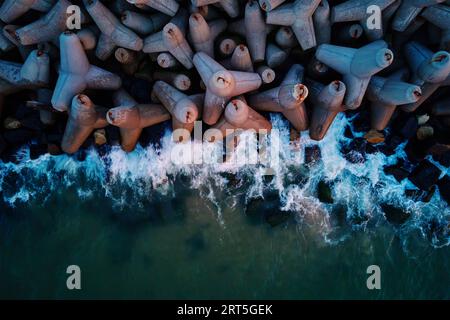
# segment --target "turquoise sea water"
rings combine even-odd
[[[273,178],[264,177],[257,167],[178,167],[168,162],[169,136],[164,138],[161,148],[140,149],[127,156],[117,148],[102,157],[95,151],[90,151],[85,161],[77,161],[67,156],[53,157],[47,156],[31,161],[24,149],[21,165],[0,164],[0,298],[171,298],[214,299],[218,298],[255,299],[343,299],[352,298],[375,299],[450,299],[450,260],[449,235],[450,209],[437,192],[428,203],[417,202],[404,196],[404,189],[412,187],[407,180],[399,183],[382,172],[383,165],[394,162],[396,157],[404,156],[401,145],[395,156],[387,157],[381,154],[369,155],[364,163],[350,164],[339,152],[338,144],[345,143],[343,132],[348,120],[342,116],[336,121],[326,139],[319,143],[323,160],[310,166],[297,159],[282,161]],[[386,220],[381,207],[384,202],[397,207],[409,213],[409,218],[403,225],[393,225]],[[66,287],[66,267],[74,264],[80,266],[82,274],[82,290],[69,292]],[[376,264],[381,268],[381,290],[367,290],[367,266]],[[322,203],[316,198],[319,181],[332,182],[333,204]],[[280,215],[288,221],[272,227],[267,221],[270,214]],[[276,116],[272,123],[286,136],[287,125]],[[262,195],[266,198],[263,207],[251,200]],[[289,142],[283,141],[282,152],[289,150]],[[302,136],[302,146],[312,142]]]

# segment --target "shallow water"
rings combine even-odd
[[[287,153],[293,151],[289,141],[281,141],[282,160],[273,177],[263,176],[264,169],[253,166],[223,165],[177,166],[170,162],[170,134],[164,137],[161,147],[148,147],[126,155],[117,147],[101,157],[95,150],[89,152],[86,160],[81,162],[67,156],[53,157],[47,156],[31,161],[25,149],[20,164],[0,164],[0,298],[201,298],[296,299],[311,298],[416,299],[421,298],[450,299],[450,256],[448,224],[450,220],[450,209],[437,192],[428,203],[415,201],[404,196],[404,189],[414,187],[406,180],[401,183],[383,173],[383,165],[395,162],[397,157],[405,157],[400,145],[395,156],[388,157],[380,153],[368,155],[365,162],[350,164],[339,151],[339,146],[346,142],[343,132],[349,120],[341,115],[335,122],[326,138],[320,143],[322,162],[305,165],[303,158],[304,146],[314,143],[304,136],[297,157],[288,159]],[[274,227],[268,224],[261,210],[251,200],[261,195],[266,196],[266,205],[272,197],[290,220]],[[385,203],[401,208],[411,216],[403,225],[393,225],[386,221],[380,206]],[[73,264],[79,265],[82,271],[82,291],[66,290],[66,267]],[[366,268],[373,263],[381,267],[381,290],[368,290],[366,286]],[[323,204],[317,198],[317,187],[320,180],[332,183],[333,204]],[[288,137],[287,125],[280,117],[274,116],[272,121],[283,137]]]

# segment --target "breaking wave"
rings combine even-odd
[[[317,142],[310,139],[307,133],[303,134],[299,144],[291,143],[288,123],[279,115],[271,114],[273,129],[279,129],[281,160],[272,175],[266,175],[266,168],[262,166],[226,163],[218,164],[186,165],[171,162],[172,139],[171,132],[167,130],[158,146],[139,147],[133,152],[128,154],[122,151],[119,146],[114,146],[107,152],[103,154],[93,149],[88,150],[84,162],[67,155],[55,156],[45,155],[30,161],[29,150],[24,147],[19,154],[20,161],[16,164],[0,162],[0,200],[10,207],[25,205],[29,202],[45,205],[53,196],[73,191],[73,196],[82,200],[100,196],[110,199],[115,209],[124,214],[141,210],[145,211],[148,206],[168,198],[175,198],[187,190],[196,190],[216,212],[218,223],[223,223],[222,216],[225,207],[244,205],[259,197],[265,197],[268,191],[277,194],[279,209],[293,214],[298,225],[313,224],[317,226],[320,234],[327,243],[335,244],[345,240],[355,231],[374,232],[378,226],[387,225],[385,205],[392,207],[407,216],[406,222],[391,225],[403,240],[404,249],[408,251],[408,242],[414,235],[436,247],[448,246],[450,242],[449,226],[450,220],[450,209],[437,190],[429,202],[423,202],[405,195],[405,190],[417,188],[407,179],[399,182],[392,176],[384,174],[383,167],[397,162],[399,158],[406,158],[404,144],[398,146],[395,154],[388,156],[381,152],[368,154],[364,161],[349,162],[341,152],[342,145],[350,143],[351,139],[346,138],[345,130],[351,128],[351,119],[342,114],[338,115],[324,140]],[[315,145],[320,148],[320,160],[312,163],[305,163],[305,149]],[[319,184],[329,186],[333,203],[325,203],[319,200],[318,191]],[[212,154],[213,145],[209,145],[206,154]],[[444,173],[450,173],[448,168],[441,168]]]

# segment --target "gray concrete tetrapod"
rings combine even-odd
[[[279,28],[275,35],[275,41],[278,46],[285,49],[292,48],[298,45],[297,39],[296,39],[295,35],[290,27],[282,26],[284,27]]]
[[[419,86],[401,81],[394,75],[387,78],[376,76],[372,77],[368,87],[367,94],[368,99],[371,101],[371,128],[380,131],[386,128],[397,106],[416,102],[422,94]]]
[[[163,26],[169,22],[170,17],[164,14],[160,13],[149,15],[145,15],[134,11],[126,10],[121,15],[121,20],[124,25],[132,30],[141,34],[146,35],[154,33],[160,30]]]
[[[4,24],[0,22],[0,50],[4,52],[10,51],[11,50],[15,47],[15,43],[10,40],[4,33],[3,28],[4,30]]]
[[[239,71],[250,72],[254,72],[253,64],[250,55],[248,48],[244,45],[240,45],[235,48],[235,49],[232,56],[230,61],[230,65],[231,69]]]
[[[423,8],[447,1],[445,0],[404,0],[394,16],[394,19],[392,23],[392,28],[397,31],[404,31],[414,19],[418,16],[420,12]]]
[[[322,0],[319,4],[315,11],[313,15],[314,28],[316,36],[316,40],[317,44],[330,43],[331,37],[331,13],[330,6],[327,0]]]
[[[173,130],[181,129],[185,129],[192,133],[194,127],[194,123],[197,119],[199,115],[199,107],[185,94],[179,91],[165,82],[161,81],[156,81],[153,87],[153,91],[158,99],[169,112],[172,118],[172,124]]]
[[[372,26],[369,18],[373,16],[373,11],[368,9],[372,6],[376,6],[377,10],[384,10],[396,2],[396,0],[350,0],[333,7],[331,13],[331,19],[333,23],[340,22],[355,21],[359,21],[369,40],[377,40],[382,38],[385,27],[382,23],[382,20],[379,21],[381,25],[379,27],[375,25]]]
[[[344,102],[347,109],[355,109],[360,106],[370,80],[373,75],[390,65],[394,58],[392,51],[388,49],[385,41],[379,40],[357,49],[324,44],[320,45],[316,52],[316,58],[320,61],[343,75],[343,82],[346,84],[347,92]]]
[[[20,28],[15,31],[15,36],[22,45],[31,45],[49,41],[53,41],[57,42],[57,39],[61,32],[67,29],[67,8],[73,4],[67,0],[58,0],[51,10],[47,14],[36,21],[30,24]],[[82,23],[85,22],[85,17],[82,13]]]
[[[9,23],[20,17],[30,10],[32,9],[37,11],[44,12],[48,12],[52,7],[57,0],[5,0],[0,8],[0,18],[4,23]]]
[[[88,96],[81,94],[73,97],[68,119],[61,145],[62,149],[65,153],[71,154],[76,153],[85,141],[91,134],[96,129],[102,128],[107,126],[106,115],[107,109],[95,105]]]
[[[303,131],[308,128],[309,123],[304,101],[308,95],[308,90],[306,86],[302,84],[304,72],[304,68],[298,64],[294,64],[291,68],[279,87],[273,88],[266,91],[251,95],[248,99],[249,105],[253,106],[256,110],[274,112],[280,112],[286,117],[296,130]]]
[[[276,9],[268,12],[266,19],[266,23],[271,24],[287,26],[291,27],[295,34],[299,43],[303,50],[307,50],[316,46],[316,40],[313,19],[312,17],[321,0],[296,0],[294,3],[284,4]]]
[[[199,7],[195,6],[191,1],[189,7],[189,11],[192,15],[192,13],[198,13],[202,15],[207,21],[213,20],[221,18],[221,14],[220,10],[216,7],[208,5],[201,6]]]
[[[222,115],[220,119],[212,128],[220,130],[223,137],[227,137],[228,135],[233,134],[238,130],[254,130],[258,132],[260,130],[265,130],[267,133],[271,131],[272,127],[271,123],[246,103],[245,99],[239,97],[230,101],[225,108],[224,114]]]
[[[346,87],[344,83],[336,80],[326,86],[314,81],[308,81],[309,99],[313,107],[312,110],[309,133],[311,139],[319,141],[323,139],[338,113],[344,111],[343,102],[346,90]]]
[[[273,82],[275,79],[276,75],[274,70],[267,66],[263,65],[262,65],[258,67],[256,71],[260,76],[263,82],[267,84]]]
[[[118,18],[101,2],[98,0],[84,0],[84,2],[86,9],[91,16],[101,32],[99,43],[100,48],[97,50],[96,54],[98,58],[104,60],[110,57],[103,53],[107,52],[112,54],[116,47],[120,47],[140,52],[143,47],[143,40],[135,33],[122,24]]]
[[[235,18],[238,16],[240,12],[239,7],[240,5],[238,0],[191,0],[192,4],[197,7],[200,7],[211,4],[219,4],[224,10],[231,18]]]
[[[247,2],[245,9],[245,16],[244,20],[245,24],[246,39],[250,54],[254,63],[259,62],[264,60],[266,49],[266,25],[264,19],[263,13],[256,0]]]
[[[67,110],[73,97],[77,94],[81,93],[86,89],[95,89],[114,90],[120,88],[121,84],[121,79],[116,75],[100,68],[90,65],[78,36],[71,32],[67,31],[60,36],[60,47],[61,59],[59,75],[52,99],[52,105],[56,110],[63,111]]]
[[[144,44],[143,51],[147,53],[170,52],[185,68],[190,69],[193,67],[192,59],[194,54],[182,31],[175,23],[171,22],[164,26],[163,30],[155,34],[151,35],[145,39]]]
[[[258,0],[259,3],[261,8],[265,11],[267,11],[267,12],[272,10],[279,6],[287,0]]]
[[[189,31],[191,42],[196,52],[203,52],[214,58],[214,41],[219,34],[225,30],[227,26],[227,22],[223,19],[207,22],[202,15],[198,13],[195,13],[190,16],[189,21]]]
[[[279,66],[287,59],[288,55],[288,53],[275,45],[271,43],[269,43],[266,48],[266,59],[267,65],[271,68],[275,68]]]
[[[445,50],[450,51],[450,7],[445,5],[435,5],[427,8],[423,11],[422,16],[431,23],[439,27],[442,31],[441,48]]]
[[[144,5],[154,9],[163,13],[170,16],[174,16],[177,12],[179,8],[179,5],[177,1],[173,0],[127,0],[127,2],[137,5]]]
[[[122,89],[114,93],[113,100],[115,107],[108,110],[106,117],[109,124],[116,126],[120,128],[121,142],[121,148],[127,152],[132,152],[136,146],[143,129],[168,120],[171,118],[170,114],[161,104],[139,104],[125,91]]]
[[[401,109],[407,112],[413,112],[441,86],[450,86],[450,54],[445,51],[440,51],[434,54],[427,48],[416,42],[411,42],[405,45],[405,54],[409,65],[413,73],[412,82],[422,87],[422,95],[418,101],[402,106]]]
[[[225,104],[233,97],[258,89],[262,83],[261,77],[256,73],[236,71],[229,71],[206,54],[199,52],[194,57],[194,64],[198,72],[206,87],[205,101],[203,111],[203,121],[211,126],[216,123],[223,111]]]
[[[161,80],[170,84],[179,90],[184,91],[189,90],[192,84],[191,80],[186,74],[182,73],[172,72],[164,70],[156,70],[158,71],[153,71],[152,74],[153,79],[151,80]]]
[[[46,86],[49,84],[50,72],[50,63],[48,55],[41,51],[35,50],[30,53],[30,54],[24,64],[17,63],[8,61],[0,60],[0,79],[2,80],[0,83],[0,94],[5,95],[25,89],[33,89]]]

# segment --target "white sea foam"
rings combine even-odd
[[[175,164],[171,160],[171,152],[174,145],[169,130],[164,134],[159,148],[152,145],[145,148],[139,146],[134,152],[128,154],[122,151],[119,146],[114,146],[104,157],[94,150],[89,150],[84,162],[67,155],[55,156],[45,155],[31,161],[27,148],[20,151],[18,164],[0,162],[0,194],[7,205],[12,206],[37,199],[43,203],[55,194],[73,186],[76,190],[76,196],[83,200],[99,195],[108,197],[117,208],[143,208],[155,198],[162,196],[177,197],[177,186],[184,184],[189,188],[197,190],[217,213],[218,221],[222,223],[223,208],[230,206],[230,201],[223,201],[225,192],[245,195],[246,202],[263,194],[269,186],[280,194],[282,210],[297,212],[297,221],[312,221],[318,225],[320,232],[329,243],[336,243],[348,237],[348,233],[335,235],[331,221],[333,212],[338,208],[344,208],[347,222],[353,230],[361,230],[385,221],[380,205],[386,203],[402,209],[410,214],[409,221],[397,229],[403,234],[418,230],[436,246],[449,245],[448,225],[450,218],[449,205],[441,199],[438,190],[427,204],[405,196],[405,190],[416,188],[406,179],[400,183],[382,171],[385,165],[394,164],[399,157],[405,158],[404,144],[399,146],[395,155],[387,156],[382,153],[368,154],[364,163],[349,163],[340,152],[340,146],[350,141],[343,134],[350,120],[342,114],[338,115],[325,138],[319,142],[312,141],[306,133],[302,133],[299,150],[295,149],[290,141],[288,124],[279,114],[272,114],[271,119],[273,126],[280,133],[280,164],[274,168],[274,179],[266,179],[266,168],[262,166],[231,163],[192,165]],[[334,204],[322,204],[317,197],[317,187],[320,181],[331,182]],[[306,165],[304,161],[305,147],[317,144],[320,148],[322,161],[312,165]],[[302,183],[288,183],[290,176],[303,172],[307,176]],[[206,156],[216,151],[215,144],[203,145]],[[237,180],[237,186],[229,187],[229,175]],[[445,174],[449,174],[450,170],[437,164]],[[436,224],[444,225],[444,229],[436,228]],[[239,203],[234,199],[232,205]]]

